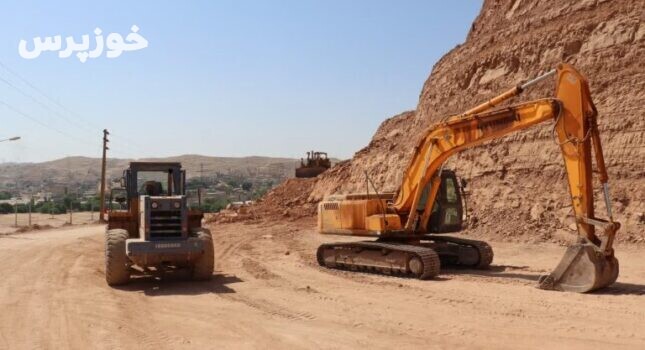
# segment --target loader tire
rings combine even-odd
[[[214,251],[212,237],[210,231],[207,229],[202,228],[194,232],[194,235],[203,242],[203,252],[200,258],[195,261],[192,271],[192,276],[193,280],[203,281],[210,280],[212,277],[214,266]]]
[[[105,236],[105,276],[107,284],[111,286],[123,285],[129,282],[130,278],[130,263],[126,253],[126,240],[129,236],[127,231],[120,229],[113,229],[111,230],[107,230]]]

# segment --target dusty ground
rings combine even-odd
[[[644,348],[645,342],[645,267],[641,261],[645,248],[618,246],[622,269],[618,284],[600,293],[585,295],[542,291],[532,287],[539,274],[548,270],[558,261],[563,248],[555,245],[524,245],[516,243],[495,243],[496,259],[490,272],[462,270],[447,271],[438,281],[422,281],[324,270],[315,265],[312,252],[319,243],[333,238],[315,235],[311,219],[281,224],[226,224],[215,227],[217,274],[211,282],[195,283],[183,280],[182,275],[168,276],[162,281],[148,277],[138,278],[125,288],[113,289],[106,286],[103,277],[102,226],[85,226],[0,236],[0,274],[2,281],[0,292],[0,349],[40,348],[359,348],[587,348],[606,346],[613,348]]]
[[[28,231],[29,218],[29,214],[25,213],[19,213],[17,219],[18,227],[15,227],[16,219],[14,214],[0,214],[0,235],[12,233],[23,230]],[[39,228],[57,228],[65,225],[69,225],[70,216],[67,214],[54,215],[37,213],[32,213],[32,217],[31,221],[32,225],[38,225]],[[74,212],[72,218],[73,225],[83,225],[90,224],[98,220],[98,213],[84,212]]]

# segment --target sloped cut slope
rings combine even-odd
[[[319,178],[309,199],[316,202],[326,194],[365,190],[365,170],[382,191],[395,191],[400,184],[402,173],[408,163],[414,147],[426,128],[443,116],[458,113],[499,93],[521,81],[551,69],[559,62],[564,61],[572,64],[590,79],[592,94],[597,107],[617,219],[622,222],[621,240],[644,241],[645,155],[645,8],[641,0],[586,1],[486,0],[472,27],[466,41],[445,55],[434,67],[422,90],[416,111],[405,112],[383,122],[369,145],[355,154],[354,158],[339,165]],[[546,238],[557,231],[564,235],[572,220],[560,153],[551,136],[551,126],[546,124],[452,157],[448,165],[471,182],[469,204],[473,208],[474,226],[480,231],[523,239]],[[514,102],[551,95],[553,82],[544,82]],[[604,205],[599,202],[598,209],[604,212]]]

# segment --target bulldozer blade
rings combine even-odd
[[[590,243],[576,243],[568,248],[558,265],[551,274],[540,277],[538,287],[539,289],[566,291],[583,293],[588,292],[611,285],[616,281],[619,271],[619,266],[618,261],[613,255],[607,256],[594,245]]]

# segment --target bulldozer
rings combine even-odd
[[[108,285],[115,286],[128,283],[133,272],[155,273],[180,268],[189,269],[192,279],[197,280],[208,280],[212,276],[214,264],[214,255],[212,238],[209,230],[201,226],[203,215],[201,211],[188,208],[185,190],[186,173],[179,162],[131,162],[121,178],[121,188],[112,189],[109,200],[108,220],[105,236],[105,277]]]
[[[318,231],[323,234],[377,237],[371,241],[342,242],[321,244],[316,253],[319,265],[329,268],[363,271],[428,279],[437,276],[443,266],[460,266],[468,268],[487,269],[494,258],[492,247],[485,242],[447,235],[464,230],[462,192],[465,181],[460,181],[455,172],[444,167],[448,158],[456,153],[531,127],[546,122],[552,122],[555,142],[562,152],[579,240],[569,247],[552,273],[539,277],[538,287],[542,289],[578,292],[587,292],[608,286],[616,281],[619,271],[618,261],[614,255],[613,241],[621,224],[613,220],[607,174],[597,122],[598,113],[592,101],[587,79],[570,64],[561,63],[554,69],[534,79],[521,83],[498,96],[460,114],[447,117],[429,128],[422,137],[404,174],[401,186],[396,193],[380,193],[372,182],[373,192],[328,196],[318,205]],[[498,105],[520,94],[528,88],[552,76],[556,79],[554,96],[494,109]],[[607,219],[598,218],[595,214],[592,180],[592,161],[594,157],[607,213]],[[367,177],[368,186],[372,181]]]
[[[295,171],[295,178],[310,178],[315,177],[327,170],[331,167],[331,160],[327,157],[327,153],[314,151],[307,152],[307,156],[306,161],[303,159],[301,159],[300,165]]]

